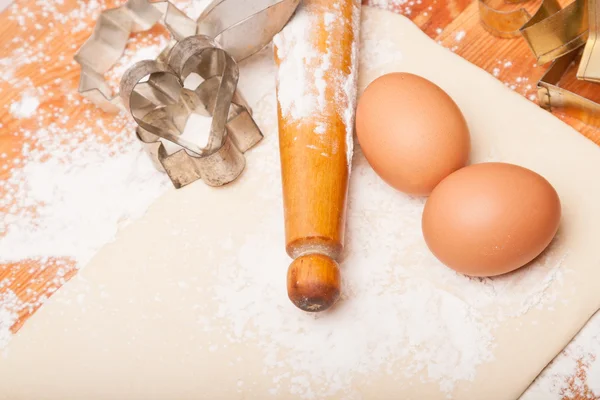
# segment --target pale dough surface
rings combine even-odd
[[[141,219],[121,231],[116,242],[106,246],[83,271],[56,294],[27,322],[0,358],[0,399],[221,399],[312,398],[377,399],[516,399],[600,306],[600,254],[597,241],[600,236],[600,149],[556,118],[511,91],[488,74],[434,43],[406,18],[384,11],[363,8],[360,90],[376,77],[390,71],[412,71],[437,83],[455,99],[465,115],[472,133],[472,162],[496,160],[521,164],[545,176],[560,193],[564,216],[559,234],[549,250],[529,267],[501,278],[472,280],[444,268],[429,253],[420,235],[420,215],[424,200],[406,197],[382,184],[356,149],[351,181],[347,245],[343,259],[344,298],[331,312],[316,316],[301,313],[292,306],[285,294],[285,276],[289,261],[284,250],[275,103],[272,93],[255,107],[255,114],[266,135],[265,141],[248,154],[248,167],[238,182],[218,190],[198,183],[181,190],[169,190]],[[262,71],[251,78],[263,80],[267,92],[273,93],[273,74]]]

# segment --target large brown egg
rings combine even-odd
[[[435,256],[443,263],[458,272],[473,276],[494,276],[512,271],[525,265],[539,255],[549,244],[557,231],[561,215],[561,207],[558,195],[549,182],[537,173],[519,166],[503,163],[484,163],[469,166],[451,174],[436,187],[426,203],[422,219],[422,229],[426,243]]]
[[[464,166],[468,162],[470,147],[470,138],[468,128],[460,109],[447,93],[433,83],[421,77],[407,73],[391,73],[378,78],[369,85],[359,99],[356,116],[356,130],[359,143],[366,158],[377,174],[391,186],[403,192],[414,195],[428,195],[439,182],[451,173]]]

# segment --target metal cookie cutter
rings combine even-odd
[[[492,9],[483,0],[479,0],[480,16],[484,27],[497,36],[504,37],[515,37],[522,34],[540,63],[553,62],[538,83],[538,102],[541,107],[550,111],[558,110],[591,125],[600,126],[600,104],[558,86],[559,81],[571,65],[578,60],[581,53],[578,49],[586,44],[584,54],[578,70],[578,78],[600,82],[600,56],[598,49],[594,50],[596,46],[596,39],[600,25],[600,18],[596,9],[596,0],[576,0],[562,9],[556,0],[544,0],[538,11],[532,17],[523,9],[505,12]]]
[[[122,55],[131,33],[148,30],[158,23],[162,23],[176,42],[199,33],[215,38],[216,42],[239,62],[266,46],[283,27],[295,12],[300,0],[214,0],[196,21],[192,20],[183,12],[168,1],[128,0],[122,6],[104,11],[100,15],[92,34],[75,55],[74,59],[81,65],[79,93],[107,112],[118,112],[123,107],[117,94],[113,94],[105,81],[104,75],[117,61]],[[169,51],[167,47],[159,58]]]
[[[588,9],[586,0],[576,0],[562,9],[557,0],[544,0],[536,13],[532,17],[523,7],[517,10],[504,12],[492,8],[488,5],[486,0],[479,0],[480,17],[484,27],[493,34],[500,37],[508,38],[523,35],[540,64],[545,64],[585,44],[588,36]]]
[[[261,140],[263,136],[251,116],[247,105],[236,90],[239,74],[237,63],[228,53],[218,47],[215,41],[208,36],[199,35],[189,37],[175,44],[166,58],[166,62],[148,60],[136,64],[125,73],[121,82],[120,90],[123,101],[139,126],[136,133],[147,149],[157,167],[167,172],[175,187],[179,188],[201,178],[210,186],[219,186],[232,181],[241,173],[245,165],[243,153]],[[188,118],[193,113],[212,117],[210,132],[206,146],[201,147],[181,136]],[[195,89],[185,88],[186,78],[195,73],[203,80]],[[174,153],[169,154],[161,139],[170,141],[181,148]]]
[[[538,95],[539,105],[543,108],[549,111],[558,110],[585,123],[596,126],[600,126],[600,104],[563,88],[558,85],[559,81],[572,64],[576,62],[581,54],[579,51],[574,51],[563,56],[555,60],[538,83]]]
[[[589,81],[600,83],[600,9],[600,3],[596,0],[588,0],[589,4],[589,37],[586,45],[583,54],[577,73],[577,78]]]
[[[118,112],[123,106],[118,95],[114,94],[106,83],[104,75],[118,60],[122,55],[131,33],[148,30],[160,22],[166,27],[174,40],[180,40],[196,33],[196,23],[169,2],[163,1],[151,3],[146,0],[128,0],[125,4],[119,7],[103,11],[100,15],[90,37],[75,54],[74,58],[81,66],[80,80],[78,89],[79,93],[107,112]]]
[[[300,0],[214,0],[195,22],[168,1],[128,0],[123,6],[103,12],[91,36],[74,57],[82,65],[79,92],[107,112],[115,112],[122,108],[129,109],[139,126],[135,133],[145,146],[157,167],[168,174],[175,187],[179,188],[199,179],[212,186],[219,186],[232,181],[241,173],[245,165],[243,153],[260,141],[263,136],[251,116],[251,110],[236,89],[239,73],[236,61],[243,60],[266,46],[283,27],[295,12]],[[120,96],[112,94],[104,79],[104,73],[110,69],[122,54],[131,33],[149,29],[161,21],[174,39],[155,61],[149,60],[138,63],[127,71],[121,81]],[[191,113],[213,117],[207,144],[203,148],[181,136]],[[193,90],[184,87],[185,80],[193,72],[203,81]],[[176,144],[180,149],[171,155],[167,151],[162,140]]]

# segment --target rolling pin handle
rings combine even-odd
[[[303,0],[293,21],[274,40],[274,57],[278,66],[277,85],[279,139],[285,224],[286,251],[294,260],[288,269],[287,278],[288,297],[299,309],[309,312],[319,312],[332,307],[340,295],[340,269],[336,261],[343,249],[345,221],[351,158],[353,118],[347,118],[355,109],[356,79],[361,0]],[[297,48],[310,49],[310,58],[298,52]],[[285,93],[296,89],[298,93]],[[322,94],[326,101],[320,101]]]
[[[317,253],[313,253],[300,256],[293,261],[288,269],[287,278],[287,287],[289,299],[299,308],[304,311],[311,312],[318,312],[326,310],[334,304],[339,297],[340,293],[341,280],[339,267],[336,261],[326,255]]]

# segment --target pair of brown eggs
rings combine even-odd
[[[428,196],[422,216],[422,231],[428,247],[441,262],[458,272],[473,276],[495,276],[520,268],[534,259],[549,245],[557,231],[561,216],[561,206],[557,192],[545,178],[530,170],[516,165],[504,163],[484,163],[467,166],[470,150],[470,133],[462,112],[449,95],[436,85],[421,77],[406,73],[391,73],[378,78],[369,85],[359,100],[356,117],[356,132],[364,155],[377,174],[392,187],[411,195]]]

